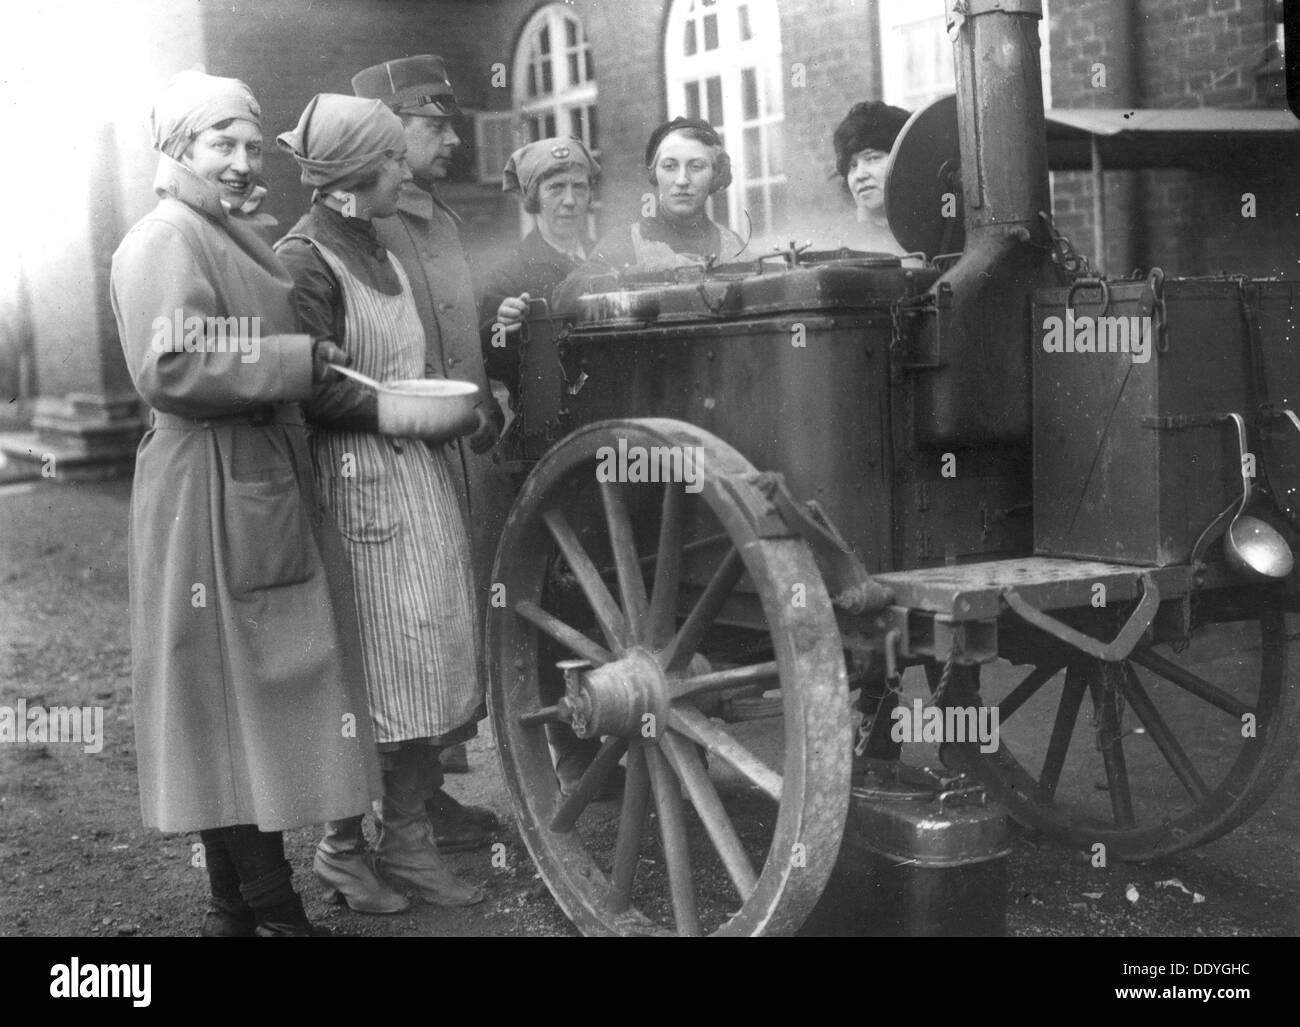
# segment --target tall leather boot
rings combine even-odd
[[[318,844],[313,861],[314,871],[326,888],[329,901],[344,902],[354,911],[367,914],[394,914],[406,910],[410,904],[408,899],[385,884],[375,873],[372,856],[367,850],[363,829],[363,816],[359,816],[328,822],[325,826],[325,835]]]
[[[469,906],[485,899],[484,890],[459,879],[447,868],[439,854],[425,806],[427,771],[420,763],[431,755],[421,751],[421,746],[405,746],[392,753],[385,754],[383,772],[383,795],[379,810],[380,834],[376,849],[376,867],[383,877],[396,885],[413,888],[427,903],[447,907]]]
[[[252,909],[256,919],[255,937],[316,937],[329,935],[328,930],[315,926],[307,917],[299,897],[290,884],[291,872],[287,865],[252,881],[240,884],[241,895]]]

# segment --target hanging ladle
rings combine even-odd
[[[1244,513],[1253,498],[1253,484],[1251,475],[1247,473],[1246,459],[1248,448],[1245,421],[1240,414],[1230,413],[1226,416],[1234,422],[1238,433],[1243,494],[1239,507],[1224,537],[1224,554],[1230,566],[1245,574],[1268,578],[1283,578],[1290,574],[1294,565],[1293,555],[1287,543],[1277,530],[1262,520]]]

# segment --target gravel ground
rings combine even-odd
[[[69,745],[0,745],[0,936],[63,936],[190,935],[196,932],[207,892],[205,871],[191,865],[191,837],[147,831],[140,823],[132,730],[125,551],[129,482],[0,484],[0,703],[104,707],[104,751],[91,755]],[[1257,817],[1226,838],[1186,855],[1151,865],[1095,868],[1084,858],[1014,831],[1014,850],[1009,860],[1008,933],[1021,936],[1294,935],[1299,931],[1300,807],[1295,767]],[[505,846],[505,866],[494,866],[489,850],[449,857],[458,874],[486,886],[489,898],[477,908],[449,911],[417,904],[408,914],[367,918],[327,905],[309,869],[315,830],[289,831],[285,842],[310,916],[345,934],[384,936],[515,936],[575,934],[536,873],[515,828],[490,737],[486,731],[470,745],[471,774],[449,778],[448,789],[463,801],[489,806],[508,824],[497,839]]]

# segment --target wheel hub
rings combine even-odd
[[[630,650],[622,658],[593,669],[584,661],[565,661],[561,665],[566,681],[566,694],[561,704],[567,708],[574,733],[581,738],[597,738],[608,735],[656,740],[667,725],[669,701],[666,675],[655,657],[647,650],[638,647]]]

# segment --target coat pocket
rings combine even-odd
[[[326,498],[335,516],[339,531],[348,541],[374,544],[386,542],[395,537],[400,526],[396,506],[389,494],[391,482],[389,476],[383,471],[366,470],[354,476],[334,476],[326,479]]]
[[[309,579],[314,567],[315,547],[308,510],[305,506],[297,477],[261,481],[229,481],[225,515],[229,551],[227,562],[230,588],[237,594],[298,584]]]

